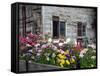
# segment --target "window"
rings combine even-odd
[[[86,23],[78,22],[77,27],[77,36],[78,34],[77,42],[81,42],[80,43],[81,46],[85,46],[84,37],[81,36],[86,36]]]
[[[59,17],[57,16],[53,16],[53,38],[65,37],[65,22],[61,21],[59,21]]]
[[[85,36],[86,34],[86,24],[82,23],[83,22],[78,22],[77,31],[77,35],[80,36]]]

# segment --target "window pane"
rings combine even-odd
[[[60,35],[61,37],[65,37],[65,22],[60,22]]]
[[[83,36],[87,35],[86,34],[86,27],[87,26],[83,25]]]
[[[78,22],[77,31],[78,36],[82,36],[82,23],[80,22]]]

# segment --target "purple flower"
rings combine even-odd
[[[70,55],[68,54],[66,54],[66,56],[69,60],[70,59]]]
[[[76,59],[76,56],[72,56],[72,58]]]
[[[69,50],[69,53],[72,54],[73,50]]]

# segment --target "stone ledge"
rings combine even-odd
[[[54,65],[40,64],[40,63],[36,63],[36,62],[30,63],[28,64],[28,71],[43,71],[44,70],[45,71],[45,70],[57,70],[57,69],[65,69],[65,68],[62,68],[58,66],[54,66]],[[21,60],[19,61],[19,71],[22,72],[24,71],[25,72],[26,71],[26,63],[25,63],[25,60]],[[66,69],[67,69],[67,68]]]

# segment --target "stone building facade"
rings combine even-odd
[[[68,7],[64,7],[48,6],[43,6],[42,9],[42,16],[43,28],[43,32],[50,32],[52,37],[53,35],[53,29],[55,25],[54,25],[55,23],[53,21],[53,16],[55,16],[59,18],[58,23],[59,21],[58,25],[62,26],[59,24],[62,22],[64,22],[65,29],[62,30],[65,30],[65,37],[77,39],[78,38],[83,38],[88,37],[88,39],[95,38],[95,29],[93,29],[93,26],[96,26],[95,22],[96,18],[96,13],[94,9],[90,8],[80,8]],[[61,28],[60,26],[59,30]],[[54,31],[56,31],[55,29]]]

